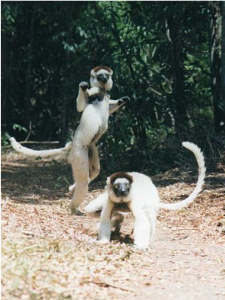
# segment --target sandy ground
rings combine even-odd
[[[12,153],[2,156],[2,299],[107,299],[155,299],[200,299],[204,300],[225,299],[225,168],[221,163],[208,170],[204,190],[193,205],[184,210],[173,212],[160,212],[157,224],[157,231],[155,240],[147,251],[141,251],[133,248],[133,236],[131,235],[133,222],[132,216],[128,215],[122,228],[121,237],[107,245],[98,244],[96,240],[96,231],[97,221],[84,217],[71,215],[68,208],[69,201],[71,196],[68,192],[68,187],[72,180],[70,166],[63,163],[25,159]],[[171,170],[164,174],[159,175],[152,178],[159,190],[161,198],[166,202],[184,199],[193,189],[196,179],[196,172],[187,172],[176,170]],[[92,183],[88,194],[82,206],[86,204],[101,192],[105,182],[100,180]]]

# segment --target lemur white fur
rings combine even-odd
[[[108,127],[108,120],[110,113],[112,113],[122,106],[128,98],[124,97],[118,100],[111,100],[107,91],[111,90],[113,84],[112,77],[113,72],[110,68],[101,66],[93,69],[91,73],[90,83],[92,88],[99,89],[98,94],[102,100],[95,100],[95,93],[90,94],[90,90],[87,89],[88,85],[84,81],[80,84],[78,97],[77,100],[77,107],[78,111],[83,111],[80,122],[73,140],[73,145],[69,156],[69,160],[72,166],[74,181],[75,179],[75,185],[71,186],[69,190],[73,190],[73,197],[70,206],[72,212],[77,213],[79,205],[87,192],[89,182],[95,178],[99,174],[100,168],[98,150],[96,144],[101,137],[106,131]],[[90,104],[90,97],[94,101]]]
[[[89,203],[85,208],[85,213],[91,217],[98,217],[101,210],[100,220],[100,224],[98,232],[98,237],[100,242],[109,242],[112,227],[120,228],[123,218],[121,213],[119,218],[118,215],[121,207],[117,207],[119,203],[126,204],[128,211],[132,212],[135,220],[134,229],[134,243],[137,248],[141,249],[145,249],[148,247],[154,236],[157,216],[159,209],[177,210],[185,207],[192,203],[202,189],[206,172],[203,153],[201,151],[195,144],[188,142],[184,142],[181,144],[195,155],[197,161],[199,174],[196,186],[192,193],[185,200],[168,204],[160,202],[160,200],[157,189],[148,176],[136,172],[126,173],[116,173],[107,178],[106,191],[94,200]],[[116,223],[114,217],[115,209],[117,212],[117,218]],[[119,190],[114,190],[120,185]],[[119,193],[125,196],[119,196]]]
[[[109,68],[105,66],[98,66],[91,70],[90,84],[91,86],[90,90],[87,82],[81,82],[79,85],[79,90],[76,102],[78,111],[82,113],[79,125],[77,129],[72,143],[68,143],[64,148],[38,151],[24,147],[13,138],[10,139],[11,144],[14,149],[22,154],[37,157],[47,157],[65,155],[70,151],[68,158],[68,161],[72,164],[73,175],[75,182],[69,189],[73,192],[73,197],[70,206],[72,213],[79,213],[78,206],[87,192],[88,188],[88,183],[98,175],[100,170],[98,151],[96,144],[101,137],[106,131],[108,127],[108,116],[117,110],[126,103],[129,99],[128,97],[123,97],[117,100],[110,99],[110,95],[108,93],[111,89],[113,85],[112,77],[113,71]]]

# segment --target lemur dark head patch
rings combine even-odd
[[[113,174],[110,177],[110,184],[113,185],[116,179],[120,178],[124,178],[128,180],[130,183],[130,185],[133,181],[133,177],[127,173],[125,172],[117,172]]]
[[[102,69],[103,69],[109,72],[109,74],[113,75],[111,74],[113,73],[112,69],[108,68],[110,67],[104,66],[98,66],[94,68],[91,70],[95,72],[95,73]]]

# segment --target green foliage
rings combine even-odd
[[[170,146],[168,140],[172,143],[185,138],[194,141],[207,134],[213,134],[214,113],[213,108],[213,98],[211,93],[210,40],[209,27],[211,15],[208,2],[120,2],[116,1],[68,2],[25,2],[4,2],[2,6],[2,109],[3,113],[2,117],[3,143],[7,132],[19,139],[25,139],[25,128],[32,126],[31,139],[42,140],[58,139],[63,143],[71,137],[77,126],[80,116],[76,110],[76,100],[79,82],[84,80],[88,82],[90,69],[97,65],[109,65],[114,71],[114,87],[111,94],[114,99],[127,95],[132,99],[129,107],[111,117],[109,131],[100,144],[100,149],[103,154],[105,168],[112,169],[117,167],[126,168],[123,157],[129,157],[132,166],[137,168],[149,163],[151,164],[156,151],[162,151],[161,160],[166,147]],[[136,164],[134,160],[134,154],[138,151],[139,155]]]
[[[22,131],[27,132],[27,129],[24,127],[18,124],[13,124],[12,128],[13,126],[13,130],[17,130],[17,129],[21,132]]]
[[[9,145],[9,141],[10,135],[9,136],[8,132],[3,132],[5,133],[1,133],[1,144],[2,146],[6,146]]]

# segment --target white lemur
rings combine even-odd
[[[123,97],[117,100],[110,99],[110,95],[108,93],[111,89],[113,85],[112,77],[113,72],[109,67],[103,66],[98,66],[91,70],[91,74],[90,81],[91,89],[88,89],[89,86],[87,82],[81,82],[79,85],[79,93],[76,102],[78,111],[83,112],[77,129],[73,141],[69,143],[63,148],[57,149],[36,151],[22,146],[14,138],[10,138],[11,146],[17,151],[26,155],[44,157],[55,156],[66,156],[70,150],[68,159],[72,166],[74,180],[76,183],[69,188],[74,194],[70,206],[72,213],[79,213],[78,206],[87,192],[88,188],[88,183],[98,175],[100,170],[98,151],[96,144],[101,137],[106,131],[108,127],[108,121],[109,115],[125,104],[130,99],[127,97]]]
[[[75,184],[69,188],[74,191],[73,197],[70,206],[72,213],[78,213],[78,206],[86,194],[88,189],[88,183],[98,175],[100,170],[98,151],[96,144],[104,133],[105,133],[108,127],[108,119],[110,114],[114,112],[128,101],[129,101],[129,97],[123,97],[117,100],[112,100],[107,92],[111,90],[113,84],[112,77],[113,72],[110,68],[103,66],[95,67],[91,72],[90,82],[92,89],[88,90],[88,84],[85,82],[80,83],[77,101],[77,107],[78,111],[83,111],[80,122],[75,134],[71,151],[69,155],[69,160],[72,166],[73,173]]]
[[[202,189],[204,181],[206,168],[205,168],[204,157],[200,149],[195,144],[188,142],[183,142],[182,145],[186,148],[193,152],[197,161],[199,174],[197,184],[193,192],[185,200],[175,203],[161,203],[160,200],[157,189],[148,176],[136,172],[126,173],[115,173],[109,177],[107,179],[106,191],[94,200],[89,203],[85,208],[85,213],[91,217],[100,217],[100,223],[98,231],[98,239],[102,242],[110,242],[111,228],[114,227],[119,232],[123,219],[123,215],[119,211],[131,211],[135,219],[134,230],[134,243],[137,248],[142,249],[146,249],[153,238],[155,232],[156,220],[158,212],[160,208],[170,210],[177,210],[185,207],[192,203]]]

